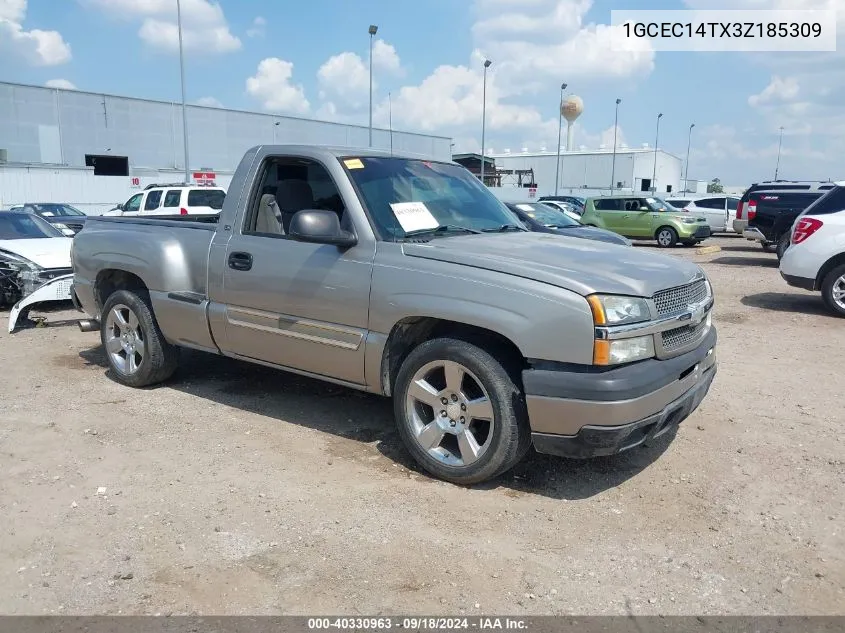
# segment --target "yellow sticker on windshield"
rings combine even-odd
[[[344,161],[345,166],[350,170],[355,169],[363,169],[364,165],[361,160],[356,158],[357,159],[348,159]]]

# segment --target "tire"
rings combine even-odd
[[[762,243],[762,247],[765,253],[776,253],[777,249],[777,244],[771,243]]]
[[[509,470],[525,456],[532,444],[524,397],[514,378],[496,358],[480,347],[458,339],[439,338],[425,342],[412,351],[403,363],[398,373],[394,390],[394,411],[399,433],[408,451],[422,468],[439,479],[462,485],[477,484],[491,479]],[[470,417],[474,407],[479,417]],[[416,387],[422,381],[427,388]]]
[[[790,233],[788,232],[782,235],[777,245],[776,250],[777,257],[779,261],[781,260],[790,243]]]
[[[845,318],[845,265],[840,265],[827,273],[822,282],[821,290],[823,299],[828,308],[836,315]]]
[[[659,228],[655,233],[655,238],[657,241],[659,247],[664,248],[670,248],[675,246],[678,242],[678,234],[673,228],[666,226]]]
[[[179,349],[166,341],[159,327],[152,311],[149,298],[146,292],[119,290],[109,296],[102,310],[101,339],[113,377],[121,384],[136,388],[146,387],[163,382],[172,376],[178,365]]]

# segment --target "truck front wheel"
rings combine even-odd
[[[511,468],[524,457],[530,447],[530,432],[523,395],[513,378],[499,361],[486,351],[465,341],[447,338],[429,340],[416,348],[404,361],[398,373],[394,393],[394,410],[400,436],[411,454],[424,469],[440,479],[463,485],[479,483],[495,477]]]
[[[177,348],[166,341],[156,321],[147,294],[124,290],[118,290],[110,295],[103,306],[101,325],[101,339],[113,376],[118,382],[131,387],[139,388],[157,384],[171,377],[177,367],[179,352]]]

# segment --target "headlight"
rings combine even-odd
[[[592,295],[587,298],[591,308],[595,325],[618,325],[642,322],[650,320],[651,316],[647,302],[643,298],[612,295]]]
[[[649,335],[634,338],[611,340],[595,340],[594,355],[594,365],[616,365],[651,358],[655,355],[653,336]]]

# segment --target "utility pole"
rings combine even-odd
[[[177,12],[177,22],[180,64],[182,107],[184,151],[185,185],[190,184],[189,155],[189,143],[187,122],[186,103],[185,72],[183,46],[183,39],[181,15],[181,4],[180,0],[176,0]]]
[[[561,145],[563,110],[563,98],[564,92],[567,87],[566,83],[561,84],[561,94],[560,101],[558,105],[559,117],[559,129],[557,149],[557,163],[556,170],[555,191],[555,195],[558,196],[560,175]]]
[[[621,98],[617,98],[616,101],[615,120],[614,129],[613,154],[612,163],[611,185],[610,192],[612,196],[615,186],[615,167],[617,143],[618,117],[619,106],[621,102]]]

